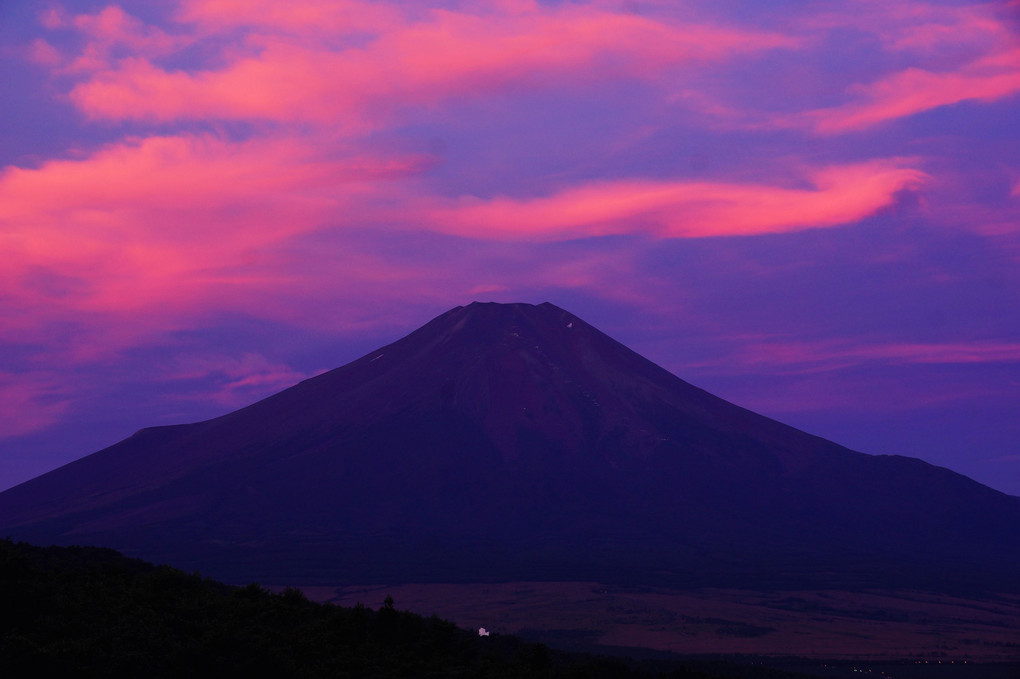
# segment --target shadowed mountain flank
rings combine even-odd
[[[144,429],[122,442],[0,494],[0,532],[32,542],[100,545],[236,582],[412,582],[528,580],[580,580],[679,587],[898,587],[1018,589],[1020,501],[952,472],[911,458],[860,454],[730,404],[678,378],[553,304],[473,304],[451,310],[390,345],[238,411],[201,423]]]

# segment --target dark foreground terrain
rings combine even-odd
[[[299,591],[291,588],[275,594],[260,586],[231,587],[168,567],[127,558],[109,549],[70,547],[38,547],[0,540],[0,677],[72,676],[77,677],[414,677],[504,677],[508,678],[611,677],[694,679],[795,677],[801,674],[751,665],[707,661],[633,660],[562,652],[509,635],[482,636],[435,617],[426,618],[395,608],[391,599],[377,610],[312,603]]]
[[[914,660],[900,663],[792,658],[685,658],[631,649],[640,659],[625,658],[622,647],[609,654],[566,652],[516,636],[496,633],[486,638],[434,616],[428,618],[395,608],[390,597],[377,609],[312,603],[299,590],[287,588],[275,593],[256,584],[234,588],[194,574],[125,557],[110,549],[72,547],[39,547],[0,539],[0,676],[151,677],[468,677],[733,679],[872,676],[890,679],[1014,679],[1020,675],[1020,664]]]
[[[646,649],[686,656],[712,654],[728,656],[787,656],[850,663],[861,660],[941,665],[1015,663],[1020,660],[1020,595],[1006,594],[962,597],[915,590],[761,590],[726,588],[676,590],[645,587],[624,587],[592,582],[507,582],[499,583],[416,584],[301,588],[311,599],[343,605],[379,605],[388,595],[416,612],[438,616],[468,628],[481,626],[573,650]],[[1009,678],[1020,679],[1019,670]]]

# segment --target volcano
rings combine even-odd
[[[398,341],[233,413],[200,423],[142,429],[128,439],[0,494],[0,533],[37,543],[94,544],[235,582],[476,582],[522,580],[587,580],[621,585],[969,589],[1020,589],[1020,501],[945,469],[908,457],[863,455],[728,403],[679,379],[561,308],[551,305],[475,303],[450,310]]]

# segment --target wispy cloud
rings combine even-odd
[[[643,233],[665,238],[749,235],[786,232],[833,226],[857,221],[892,203],[899,191],[920,186],[927,176],[905,159],[888,159],[857,164],[810,169],[805,172],[809,187],[795,188],[749,183],[623,180],[594,182],[546,197],[523,199],[500,197],[486,200],[466,198],[431,211],[430,218],[438,229],[482,239],[559,239],[625,233]]]
[[[838,107],[814,110],[786,118],[783,122],[794,126],[804,124],[818,134],[836,134],[863,130],[876,125],[915,115],[941,107],[969,101],[989,102],[1017,95],[1020,91],[1020,49],[975,63],[957,71],[937,73],[918,68],[909,68],[870,84],[855,86],[850,91],[856,98],[849,103]]]
[[[221,53],[222,66],[167,70],[150,59],[150,50],[138,50],[108,66],[96,58],[92,73],[70,91],[71,100],[87,114],[97,118],[153,120],[248,119],[328,124],[352,132],[370,131],[400,111],[432,106],[456,98],[470,98],[508,91],[588,86],[623,78],[653,79],[666,69],[794,45],[796,40],[782,35],[707,25],[676,24],[584,4],[551,7],[525,2],[483,6],[476,11],[386,6],[373,8],[356,3],[297,2],[268,9],[260,2],[249,6],[207,0],[187,3],[178,17],[197,40],[211,32],[240,31],[242,37]],[[94,18],[75,18],[90,39],[84,52],[103,52],[105,45],[140,33],[132,23],[103,21],[103,13]],[[162,42],[146,35],[144,46]],[[342,27],[338,35],[327,27]],[[113,24],[107,31],[93,28]]]
[[[851,29],[868,33],[876,37],[884,50],[912,53],[932,57],[955,58],[946,52],[954,48],[963,47],[981,52],[996,49],[1016,39],[1010,20],[1010,4],[996,1],[979,3],[936,3],[919,0],[901,0],[894,2],[885,2],[878,0],[857,0],[849,3],[821,7],[818,12],[798,17],[795,21],[799,26],[813,32]]]
[[[800,24],[812,35],[851,29],[873,35],[890,58],[888,70],[870,82],[858,82],[845,89],[845,102],[837,105],[785,113],[772,118],[775,125],[807,129],[821,136],[857,132],[939,108],[966,102],[989,103],[1020,94],[1020,51],[1017,47],[1017,36],[1006,15],[1010,11],[997,2],[962,6],[940,5],[921,2],[876,2],[864,0],[804,19]]]

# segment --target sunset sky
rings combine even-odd
[[[551,302],[572,312],[681,377],[726,399],[865,453],[914,455],[1020,496],[1020,2],[709,0],[562,1],[150,0],[123,3],[5,0],[0,10],[0,490],[107,446],[146,426],[196,421],[223,414],[393,341],[451,307],[478,301]]]

